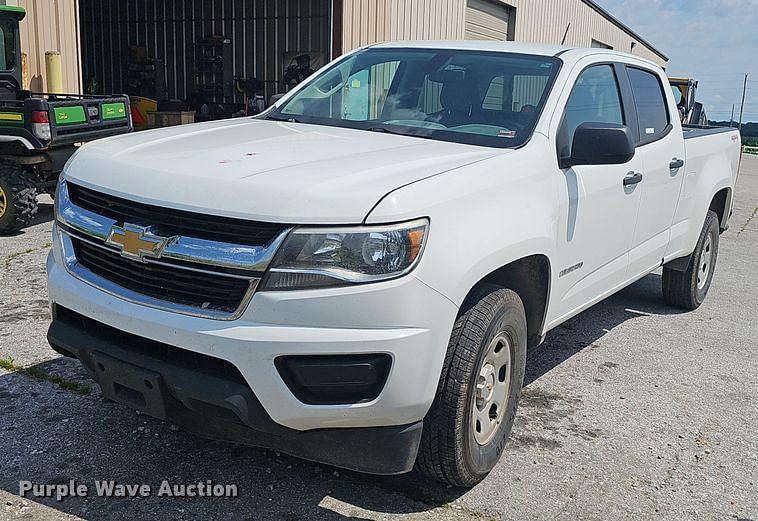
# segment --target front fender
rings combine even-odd
[[[425,216],[430,218],[430,231],[423,256],[414,274],[421,280],[460,306],[472,287],[489,274],[510,262],[535,254],[545,255],[549,259],[553,257],[561,193],[558,176],[545,163],[541,143],[533,143],[517,151],[507,150],[495,157],[399,188],[384,197],[365,220],[369,223],[395,222]]]

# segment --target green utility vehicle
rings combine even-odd
[[[128,96],[100,96],[36,93],[23,89],[19,27],[19,22],[25,17],[25,10],[20,7],[0,5],[0,234],[12,233],[26,226],[37,212],[37,195],[44,192],[54,196],[58,175],[66,161],[76,149],[76,144],[104,137],[130,132],[133,129]]]

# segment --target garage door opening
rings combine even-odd
[[[466,40],[480,40],[499,41],[514,40],[514,30],[515,8],[490,0],[467,0],[465,35]]]
[[[246,90],[258,90],[266,102],[274,93],[283,92],[331,59],[331,0],[124,0],[79,0],[83,84],[86,92],[115,92],[148,98],[170,108],[184,107],[196,111],[202,120],[201,108],[208,111],[207,119],[230,116],[244,106]]]

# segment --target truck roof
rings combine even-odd
[[[411,40],[409,41],[392,41],[366,46],[372,48],[409,48],[432,49],[469,50],[500,52],[504,52],[542,56],[559,56],[576,60],[585,56],[601,54],[618,57],[631,57],[645,62],[656,67],[661,67],[654,62],[643,57],[611,49],[575,47],[551,44],[530,43],[507,41],[452,40],[433,41],[429,40]]]
[[[508,41],[451,40],[442,40],[438,41],[426,40],[417,40],[415,41],[395,41],[380,43],[375,45],[371,45],[372,48],[380,48],[384,47],[391,48],[418,48],[464,50],[495,51],[550,56],[552,56],[572,48],[558,45],[525,43]]]

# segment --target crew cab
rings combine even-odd
[[[304,458],[369,473],[396,474],[419,468],[437,480],[473,487],[499,460],[512,425],[523,382],[526,352],[557,325],[662,266],[663,297],[674,306],[694,310],[705,300],[715,269],[720,233],[728,227],[740,153],[739,134],[731,129],[683,129],[663,69],[642,58],[613,51],[496,42],[401,42],[367,46],[337,59],[256,117],[154,130],[89,142],[67,164],[58,189],[52,251],[47,265],[53,320],[47,338],[56,351],[79,359],[98,382],[104,396],[206,436],[274,448]]]

